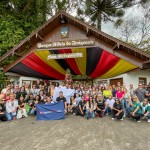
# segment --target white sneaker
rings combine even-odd
[[[115,118],[112,118],[112,120],[115,120]]]
[[[142,121],[140,120],[136,122],[138,122],[138,123]]]
[[[122,119],[119,120],[123,121],[123,117]]]
[[[150,123],[150,119],[148,119],[148,123]]]
[[[125,119],[126,115],[125,112],[123,116]]]

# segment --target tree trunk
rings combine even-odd
[[[97,22],[97,27],[101,32],[101,27],[102,21],[101,14],[102,16],[101,12],[98,13]]]

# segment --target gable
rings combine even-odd
[[[50,70],[56,74],[58,73],[59,77],[56,78],[61,80],[64,76],[65,70],[67,68],[71,68],[73,74],[77,74],[86,75],[90,76],[94,78],[99,78],[104,77],[102,78],[111,77],[123,73],[136,68],[150,68],[149,61],[150,55],[144,52],[106,34],[88,25],[83,22],[76,19],[68,14],[64,12],[60,12],[52,17],[49,21],[39,28],[27,38],[23,40],[20,44],[15,47],[11,51],[7,53],[2,57],[0,59],[1,61],[13,53],[17,54],[18,50],[24,51],[28,40],[31,44],[29,49],[22,54],[21,57],[16,60],[4,68],[4,72],[8,72],[8,71],[29,76],[34,76],[34,73],[29,75],[29,71],[23,73],[18,70],[19,66],[23,66],[30,69],[35,71],[39,71],[39,74],[36,76],[41,76],[43,71],[40,71],[32,66],[33,62],[27,65],[28,64],[22,63],[32,58],[30,56],[36,55],[40,60],[36,62],[37,64],[41,61],[47,64],[45,65],[41,63],[41,65],[52,68]],[[95,41],[94,45],[86,45],[70,46],[72,47],[67,46],[51,47],[47,49],[43,50],[37,50],[37,43],[57,42],[57,41],[61,42],[65,42],[69,40],[91,40],[91,39]],[[71,53],[76,52],[80,52],[86,55],[83,59],[79,58],[74,58],[49,61],[47,59],[47,55],[51,53],[57,54],[60,53],[67,53],[69,52]],[[111,65],[115,62],[111,61],[111,55],[119,59],[118,62],[120,62],[116,68],[119,68],[120,71],[113,73],[112,68],[116,66]],[[64,27],[68,27],[68,38],[61,38],[61,29]],[[43,78],[55,78],[55,75],[44,74]],[[64,16],[68,23],[63,24],[59,21]],[[101,60],[101,56],[103,56],[103,52],[106,52],[107,54],[103,60]],[[103,64],[107,64],[106,67],[110,69],[104,72],[105,68]],[[107,58],[110,58],[108,65],[106,62]],[[40,53],[40,55],[36,54]],[[126,66],[126,68],[123,67]]]

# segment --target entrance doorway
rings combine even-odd
[[[116,85],[117,87],[117,84],[119,81],[122,86],[123,82],[123,78],[118,78],[114,79],[110,79],[110,85]]]

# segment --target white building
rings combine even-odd
[[[122,84],[124,83],[125,84],[127,88],[131,85],[129,84],[133,84],[135,86],[133,87],[138,87],[138,83],[147,84],[149,84],[150,82],[150,72],[149,70],[145,70],[135,69],[137,70],[133,70],[129,72],[122,74],[112,78],[106,79],[96,79],[96,82],[101,81],[107,82],[107,83],[112,85],[115,84],[116,86],[117,82],[120,82]]]

